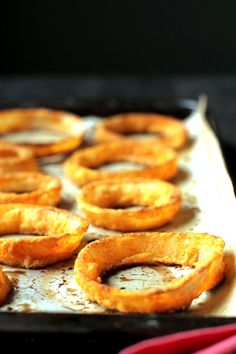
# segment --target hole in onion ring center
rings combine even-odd
[[[123,171],[136,170],[140,170],[144,168],[145,166],[144,164],[131,162],[121,161],[119,162],[117,162],[107,163],[99,166],[98,169],[102,171]]]
[[[28,234],[11,234],[7,235],[0,235],[0,239],[4,239],[19,238],[23,238],[38,237],[47,237],[48,235]]]
[[[46,144],[55,143],[69,136],[65,132],[61,132],[48,129],[44,129],[32,128],[33,129],[23,130],[25,131],[15,132],[9,133],[4,135],[4,140],[7,140],[15,143],[28,144]]]
[[[112,287],[126,290],[131,291],[142,290],[146,289],[155,288],[165,285],[172,281],[190,273],[194,269],[190,267],[181,266],[177,265],[164,265],[160,263],[156,263],[154,264],[134,265],[126,267],[120,267],[115,269],[111,271],[106,272],[102,279],[104,284],[106,284]]]

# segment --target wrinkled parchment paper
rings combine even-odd
[[[226,169],[218,141],[204,116],[205,108],[205,98],[199,100],[199,108],[189,117],[185,121],[190,136],[190,140],[186,148],[180,152],[179,161],[179,173],[173,181],[181,190],[183,195],[183,201],[181,211],[171,223],[159,229],[159,231],[185,231],[206,232],[221,236],[226,242],[225,256],[226,270],[225,281],[215,289],[202,294],[198,299],[194,300],[190,308],[186,309],[186,315],[229,316],[236,316],[236,300],[235,261],[236,239],[235,223],[236,217],[235,198],[231,181]],[[54,312],[101,313],[110,312],[97,305],[87,301],[82,291],[76,283],[73,274],[74,258],[40,270],[29,270],[3,266],[15,286],[13,293],[7,304],[0,308],[0,311],[35,312]],[[132,290],[143,288],[152,287],[162,284],[182,275],[192,270],[187,268],[183,269],[179,267],[165,267],[161,265],[155,266],[141,266],[120,270],[114,273],[105,280],[109,285]],[[42,161],[41,168],[44,172],[58,176],[63,184],[62,200],[59,207],[79,213],[74,197],[78,191],[77,187],[64,177],[61,164],[49,159]],[[97,228],[90,226],[88,231],[82,242],[81,248],[89,241],[116,233],[111,231]],[[95,124],[99,121],[99,117],[87,117],[86,120],[90,137]],[[122,164],[110,165],[106,169],[137,168],[136,164]]]

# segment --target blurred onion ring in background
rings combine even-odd
[[[25,203],[41,205],[56,205],[60,200],[61,183],[58,178],[52,176],[39,173],[29,172],[16,172],[15,174],[7,173],[0,175],[0,204],[7,203]]]
[[[32,149],[26,147],[22,147],[18,145],[8,142],[0,140],[0,173],[12,172],[21,171],[38,171],[38,166],[35,158]]]
[[[0,133],[1,135],[10,133],[23,132],[27,130],[38,130],[40,129],[50,131],[56,134],[62,135],[60,139],[56,142],[48,143],[41,143],[39,144],[31,142],[25,142],[19,145],[26,145],[32,148],[37,157],[47,156],[66,153],[75,149],[82,143],[85,127],[83,120],[78,116],[69,112],[59,111],[42,108],[20,108],[16,109],[8,109],[0,111]]]
[[[0,262],[8,265],[25,267],[26,268],[36,268],[48,265],[71,257],[77,249],[80,244],[81,239],[88,227],[88,220],[68,211],[49,206],[40,206],[25,204],[2,204],[0,207],[0,233],[3,237],[0,237]],[[18,237],[13,234],[28,235],[40,235],[38,236]],[[5,237],[3,235],[12,235],[12,237]]]
[[[119,235],[107,237],[91,243],[84,247],[79,254],[76,260],[74,270],[76,279],[78,283],[84,291],[88,299],[96,302],[105,307],[118,310],[122,312],[138,312],[143,313],[160,312],[164,312],[186,308],[196,298],[203,292],[212,288],[218,284],[223,277],[224,268],[223,257],[224,241],[220,238],[208,234],[178,233],[169,232],[165,233],[158,233],[135,233]],[[158,262],[168,265],[176,265],[193,267],[191,272],[179,278],[172,280],[166,284],[147,289],[131,291],[112,287],[102,283],[102,276],[108,271],[122,266],[146,264],[154,264]]]
[[[8,277],[4,272],[0,266],[0,304],[2,304],[5,300],[11,289],[12,288],[11,283]]]
[[[150,113],[126,113],[112,116],[105,119],[98,125],[95,131],[95,139],[99,142],[112,141],[110,140],[129,138],[128,134],[138,134],[143,133],[156,134],[155,139],[171,148],[178,149],[184,146],[188,138],[187,130],[183,122],[172,117]]]
[[[79,207],[93,224],[97,226],[112,230],[127,231],[131,230],[136,231],[152,229],[163,225],[172,220],[180,208],[181,200],[181,194],[178,188],[170,183],[158,180],[142,179],[135,176],[131,181],[127,179],[114,180],[110,179],[92,182],[84,186],[79,192],[77,200]],[[141,206],[139,209],[122,209],[122,207]]]
[[[78,185],[83,185],[89,182],[106,178],[120,178],[125,177],[132,178],[137,176],[144,178],[156,178],[166,180],[170,179],[176,175],[178,169],[177,164],[177,155],[174,150],[158,143],[152,144],[147,141],[130,141],[119,141],[100,144],[80,150],[72,154],[66,161],[64,165],[65,174],[75,183]],[[98,168],[103,165],[117,162],[129,162],[142,164],[141,169],[124,169],[117,171],[109,171],[99,170]]]

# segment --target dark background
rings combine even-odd
[[[0,73],[5,74],[65,73],[110,75],[115,74],[150,75],[169,75],[228,74],[236,73],[236,23],[235,19],[236,9],[236,2],[232,0],[205,0],[177,0],[122,0],[118,1],[110,0],[30,0],[12,1],[2,1],[1,19],[0,24],[2,34],[0,64]]]
[[[37,105],[40,97],[40,104],[46,105],[52,100],[72,102],[83,97],[97,98],[105,96],[112,100],[121,98],[141,100],[145,98],[150,99],[161,97],[196,98],[204,92],[208,97],[209,106],[217,122],[226,155],[230,157],[231,168],[236,172],[234,161],[236,143],[236,0],[118,0],[9,0],[0,2],[0,102],[2,106],[12,104]]]
[[[2,77],[17,76],[26,77],[38,75],[46,77],[69,75],[72,79],[84,77],[92,80],[87,80],[87,84],[74,84],[59,83],[40,85],[36,83],[25,86],[22,81],[13,87],[3,86],[0,95],[14,98],[17,92],[19,98],[33,104],[39,93],[50,99],[53,91],[55,96],[59,95],[60,99],[66,95],[72,97],[104,95],[104,91],[114,98],[125,95],[141,97],[176,96],[196,99],[201,92],[207,94],[210,106],[213,110],[222,132],[222,138],[228,144],[234,145],[236,136],[236,0],[230,0],[121,0],[117,1],[111,0],[10,0],[1,2],[0,15],[0,73]],[[138,78],[143,81],[127,86],[125,82],[104,84],[104,80],[111,77],[120,78]],[[172,79],[178,77],[178,82]]]

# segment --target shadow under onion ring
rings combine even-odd
[[[19,266],[27,268],[36,268],[48,265],[71,257],[77,249],[83,236],[89,225],[87,219],[68,211],[49,206],[41,206],[26,204],[2,204],[0,207],[0,234],[2,237],[0,237],[0,262],[13,266]],[[35,235],[37,236],[21,237],[14,236],[14,234],[27,235]],[[12,237],[4,237],[6,235],[12,235]]]
[[[75,277],[78,283],[83,290],[90,301],[94,301],[105,307],[123,312],[135,312],[140,313],[163,312],[171,311],[181,309],[188,307],[195,298],[199,297],[201,293],[216,286],[223,279],[224,265],[223,259],[224,241],[220,238],[209,234],[191,233],[176,233],[172,232],[162,233],[134,233],[117,235],[108,237],[92,242],[83,248],[77,257],[74,268]],[[102,276],[108,271],[122,266],[146,264],[156,264],[157,262],[169,265],[177,265],[193,267],[193,271],[177,279],[175,279],[164,285],[153,288],[131,291],[112,287],[106,284],[102,283]]]

